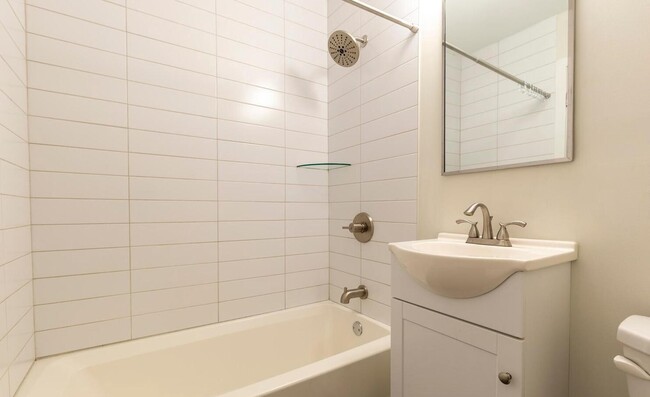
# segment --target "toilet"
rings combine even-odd
[[[619,326],[617,334],[617,338],[623,345],[623,355],[619,355],[614,358],[614,363],[618,369],[624,372],[627,376],[629,395],[631,397],[646,397],[650,396],[650,317],[634,315],[624,320]]]

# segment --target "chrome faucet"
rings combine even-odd
[[[368,295],[368,289],[363,285],[359,285],[358,288],[353,289],[349,289],[345,286],[342,296],[341,294],[340,302],[344,304],[348,304],[352,298],[367,299]]]
[[[527,223],[522,221],[515,221],[507,223],[500,223],[500,228],[495,239],[493,235],[492,218],[486,205],[482,203],[474,203],[467,208],[464,212],[464,215],[473,216],[477,208],[481,208],[483,217],[483,230],[480,236],[478,234],[477,222],[460,219],[456,221],[457,224],[466,223],[470,224],[471,226],[466,242],[471,244],[490,245],[506,247],[510,247],[512,246],[507,228],[508,226],[513,225],[521,227],[526,227]]]

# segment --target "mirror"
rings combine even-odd
[[[444,175],[571,161],[573,150],[572,140],[573,30],[574,0],[445,0],[444,60],[445,64],[444,104],[445,108],[443,170]]]

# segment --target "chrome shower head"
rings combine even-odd
[[[335,62],[340,65],[346,67],[351,67],[358,61],[360,54],[360,48],[364,47],[367,43],[367,36],[364,35],[362,38],[357,38],[342,30],[337,30],[330,35],[328,42],[330,55]]]

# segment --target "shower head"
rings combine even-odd
[[[364,35],[362,38],[357,38],[342,30],[337,30],[330,35],[328,42],[330,55],[335,62],[340,65],[346,67],[351,67],[358,61],[360,54],[360,48],[364,47],[367,43],[367,36]]]

